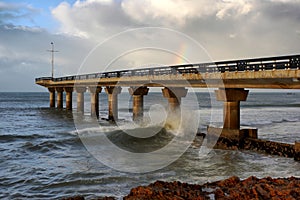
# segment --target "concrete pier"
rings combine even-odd
[[[218,101],[222,101],[224,102],[223,115],[223,119],[224,123],[222,128],[227,129],[239,130],[240,128],[240,101],[246,101],[248,94],[249,90],[239,89],[229,89],[225,88],[227,89],[220,89],[215,91],[216,97]]]
[[[133,106],[132,110],[133,114],[133,121],[138,121],[142,119],[143,118],[144,108],[144,103],[143,96],[148,94],[149,88],[142,86],[144,87],[131,87],[128,89],[130,94],[132,97]]]
[[[109,105],[108,111],[109,111],[108,115],[108,119],[112,121],[117,121],[118,119],[118,94],[120,94],[122,89],[121,87],[111,87],[107,86],[109,87],[105,87],[105,91],[108,95],[108,107]]]
[[[258,140],[257,129],[244,129],[240,127],[240,102],[247,100],[248,91],[243,88],[280,89],[300,89],[300,55],[289,55],[283,56],[215,62],[152,67],[148,68],[133,69],[77,75],[61,77],[41,77],[36,79],[36,83],[49,89],[49,103],[51,107],[63,108],[63,92],[65,89],[66,95],[66,110],[72,110],[72,97],[73,87],[77,94],[77,110],[84,113],[84,92],[87,87],[91,95],[91,115],[99,117],[99,94],[104,86],[108,96],[109,114],[107,119],[114,120],[118,120],[118,100],[117,96],[121,91],[121,87],[129,87],[129,92],[132,96],[133,106],[133,121],[142,120],[144,108],[144,95],[147,95],[150,87],[165,87],[162,91],[163,95],[168,101],[168,110],[167,123],[176,127],[178,124],[178,116],[181,116],[181,98],[187,95],[187,88],[221,88],[215,91],[217,101],[224,101],[223,114],[223,127],[208,127],[206,139],[210,137],[219,138],[232,146],[240,148],[247,145],[257,148],[256,146],[264,146],[265,150],[269,148],[270,144]],[[276,145],[269,143],[279,149],[288,149],[288,152],[295,152],[295,160],[300,160],[300,142],[296,142],[294,146]],[[80,86],[77,90],[75,84]],[[215,145],[213,139],[211,144]]]
[[[76,87],[75,90],[77,94],[77,112],[81,112],[84,113],[84,94],[86,91],[86,87]]]
[[[243,144],[243,140],[250,137],[257,138],[257,129],[240,129],[240,101],[246,101],[248,94],[249,90],[229,88],[223,89],[225,88],[221,88],[215,91],[217,101],[224,101],[223,110],[223,128],[217,127],[208,127],[207,131],[209,135],[213,140],[214,137],[218,137],[228,140],[235,141],[239,144]]]
[[[66,93],[66,110],[72,110],[72,97],[73,87],[65,87],[64,90]]]
[[[91,116],[97,116],[95,117],[99,118],[99,93],[101,93],[102,89],[102,87],[91,87],[93,86],[89,87],[89,89],[91,97]]]
[[[56,107],[55,106],[55,88],[48,88],[49,94],[49,98],[50,108]]]
[[[59,87],[56,88],[57,96],[57,108],[63,108],[63,88]]]
[[[188,89],[186,89],[182,87],[177,87],[179,88],[166,88],[162,89],[163,96],[168,99],[169,107],[169,111],[172,112],[173,112],[180,109],[181,99],[181,98],[186,96],[187,94]]]

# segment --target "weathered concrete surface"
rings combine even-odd
[[[120,87],[113,87],[109,86],[105,88],[105,91],[108,95],[108,102],[109,110],[108,108],[109,113],[108,115],[108,119],[112,121],[117,121],[118,119],[118,97],[117,95],[121,93],[122,88]]]
[[[50,108],[56,107],[55,106],[55,88],[48,88],[49,92],[49,100]]]
[[[91,99],[91,116],[96,116],[98,119],[99,115],[99,94],[102,90],[102,87],[88,87],[90,93]]]
[[[208,133],[206,136],[208,145],[210,145],[210,146],[214,145],[214,148],[223,149],[228,149],[232,150],[243,149],[245,139],[250,138],[258,139],[257,138],[257,129],[252,129],[250,128],[238,130],[236,129],[229,129],[212,127],[208,127],[207,129],[207,133]],[[215,145],[213,144],[217,141]]]
[[[134,121],[138,121],[142,119],[143,118],[144,110],[144,101],[143,97],[148,94],[149,88],[143,86],[141,87],[132,87],[128,88],[128,90],[133,99],[132,98],[133,106],[132,110],[133,114],[133,119]]]
[[[239,89],[231,89],[225,88],[227,89],[220,89],[215,91],[217,101],[222,101],[224,102],[223,115],[223,119],[224,123],[223,124],[223,128],[228,129],[235,129],[239,130],[240,128],[240,101],[246,101],[248,94],[249,90]]]
[[[78,112],[82,112],[83,114],[84,110],[84,94],[86,91],[86,87],[76,87],[75,90],[77,94],[77,110]]]
[[[72,110],[72,97],[73,87],[65,87],[64,90],[66,93],[66,110]]]
[[[208,88],[206,87],[215,88],[262,88],[285,89],[300,89],[300,81],[294,81],[300,79],[300,69],[289,69],[287,70],[261,71],[226,72],[222,73],[217,72],[213,73],[186,74],[166,75],[159,75],[155,76],[151,75],[141,76],[119,77],[105,78],[99,78],[84,80],[68,80],[57,82],[50,80],[42,80],[36,81],[36,84],[46,87],[72,87],[75,83],[85,87],[92,86],[125,86],[129,87],[133,86],[138,87],[142,85],[150,87],[193,87]]]
[[[56,88],[57,96],[57,108],[63,108],[63,88],[58,87]]]
[[[181,99],[182,97],[186,97],[188,89],[186,89],[181,87],[177,88],[168,88],[166,87],[162,89],[163,96],[168,99],[169,107],[169,111],[174,112],[179,109],[180,109]]]

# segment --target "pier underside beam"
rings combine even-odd
[[[118,94],[120,94],[122,89],[121,87],[109,87],[109,86],[105,88],[105,91],[108,95],[108,103],[109,107],[108,111],[109,111],[108,115],[108,119],[112,121],[117,121],[118,119]]]
[[[162,89],[163,96],[168,99],[169,107],[169,112],[173,112],[177,110],[180,110],[181,99],[182,97],[186,97],[188,89],[186,89],[182,87],[177,87],[179,88],[166,88]]]
[[[137,121],[142,119],[143,117],[144,105],[143,96],[148,94],[149,88],[142,86],[144,87],[131,87],[128,89],[131,96],[132,96],[133,100],[133,106],[132,110],[133,114],[133,121]]]
[[[99,118],[99,93],[101,93],[102,89],[102,87],[89,87],[89,89],[91,97],[91,116],[97,116],[95,117]]]
[[[57,108],[63,108],[63,88],[59,87],[56,88],[57,96]]]

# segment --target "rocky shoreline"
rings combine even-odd
[[[123,197],[124,200],[206,200],[212,199],[223,200],[264,200],[268,199],[281,200],[300,200],[300,178],[293,177],[283,178],[275,178],[267,177],[262,179],[252,176],[244,180],[240,180],[240,178],[234,176],[226,179],[210,183],[206,183],[201,185],[196,184],[182,183],[178,181],[172,182],[157,181],[146,186],[140,186],[133,188],[127,196]],[[241,141],[220,137],[217,141],[215,148],[231,150],[250,150],[267,154],[288,157],[300,158],[300,154],[296,154],[294,145],[268,141],[251,138],[247,138]],[[206,134],[198,133],[192,146],[196,148],[201,146]],[[64,199],[65,200],[84,200],[83,195]],[[118,198],[112,197],[98,197],[97,200],[113,200]]]
[[[238,177],[234,176],[227,179],[201,185],[184,183],[178,181],[172,182],[157,181],[147,186],[141,186],[131,189],[130,193],[122,199],[127,200],[151,200],[155,199],[174,200],[206,200],[211,199],[234,200],[242,200],[251,199],[255,200],[276,199],[289,200],[300,199],[300,178],[291,177],[287,178],[274,178],[268,177],[260,179],[253,176],[241,181]],[[81,200],[86,199],[82,196],[77,196],[75,197],[67,198],[63,200]],[[111,197],[99,197],[98,200],[111,200],[117,198]]]

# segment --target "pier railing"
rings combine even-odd
[[[166,75],[187,74],[210,73],[240,72],[249,71],[281,70],[296,69],[300,69],[300,55],[291,55],[289,56],[281,56],[275,57],[259,58],[239,60],[223,61],[207,63],[191,64],[178,65],[168,66],[163,66],[152,68],[143,68],[139,69],[125,70],[106,72],[85,74],[81,75],[77,75],[54,78],[48,77],[44,77],[36,78],[36,81],[49,80],[56,82],[70,80],[83,80],[101,78],[107,78],[139,76],[151,76]]]

